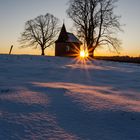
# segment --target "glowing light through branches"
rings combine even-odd
[[[85,49],[81,49],[80,52],[80,57],[82,58],[86,58],[90,55],[89,54],[87,49],[83,50]]]

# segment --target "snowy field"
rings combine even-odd
[[[140,140],[140,65],[134,64],[121,63],[101,61],[95,60],[86,64],[83,64],[71,58],[48,57],[32,56],[0,55],[0,140]]]

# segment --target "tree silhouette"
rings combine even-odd
[[[121,26],[119,20],[120,18],[121,17],[114,14],[114,10],[115,6],[114,5],[116,1],[117,0],[70,0],[69,7],[67,11],[68,16],[74,21],[74,24],[76,27],[78,35],[86,45],[88,48],[89,53],[90,57],[93,57],[94,51],[97,47],[102,46],[113,46],[113,48],[117,51],[120,46],[120,42],[115,36],[114,38],[114,33],[117,31],[121,31]]]
[[[32,20],[30,20],[25,23],[25,27],[24,31],[21,35],[21,39],[20,37],[19,42],[21,43],[21,47],[33,47],[35,48],[40,47],[41,51],[41,55],[45,55],[45,52],[44,52],[46,48],[51,46],[54,42],[54,39],[58,32],[58,19],[52,15],[48,13],[45,15],[41,15]]]

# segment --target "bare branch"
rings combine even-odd
[[[117,2],[117,0],[70,0],[70,4],[68,9],[67,12],[68,16],[72,19],[77,30],[78,36],[84,41],[91,52],[92,57],[93,56],[93,52],[95,49],[95,48],[99,46],[102,41],[100,40],[104,40],[103,43],[104,45],[108,45],[107,44],[111,46],[116,50],[118,49],[120,44],[115,38],[113,39],[114,34],[119,31],[123,31],[121,29],[120,21],[119,23],[120,16],[118,16],[114,14],[115,2]]]
[[[21,47],[30,47],[37,48],[39,45],[40,49],[41,47],[42,55],[44,55],[44,50],[48,47],[49,47],[54,43],[54,39],[56,36],[58,32],[58,19],[52,15],[48,13],[45,15],[41,15],[32,20],[30,20],[25,23],[25,27],[24,31],[21,35],[21,38],[19,40]]]

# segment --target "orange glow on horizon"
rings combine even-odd
[[[30,47],[26,48],[20,48],[18,43],[0,43],[0,54],[8,54],[11,46],[12,45],[14,46],[12,52],[13,56],[14,54],[17,55],[15,54],[21,55],[25,54],[30,55],[40,55],[41,53],[40,49],[34,49]],[[110,52],[107,47],[106,49],[105,47],[103,48],[97,48],[94,53],[94,56],[125,56],[136,57],[140,57],[140,55],[139,50],[132,48],[131,51],[124,48],[123,51],[122,49],[119,55],[115,52]],[[55,56],[55,50],[53,45],[52,47],[48,48],[45,50],[45,54],[49,56]],[[80,52],[79,48],[75,48],[76,55],[72,55],[79,58],[77,59],[83,59],[83,57],[80,57]],[[81,47],[83,47],[82,45]]]

